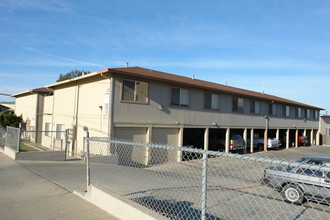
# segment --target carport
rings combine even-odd
[[[183,146],[198,149],[204,149],[204,144],[205,146],[204,139],[206,131],[205,128],[184,128],[183,131]],[[182,157],[182,161],[185,161],[195,159],[197,159],[201,156],[196,154],[191,153],[187,154],[187,152],[183,152]]]
[[[209,131],[209,135],[208,150],[217,151],[225,151],[226,135],[226,129],[214,128],[210,128]]]

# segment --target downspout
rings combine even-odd
[[[113,137],[113,106],[114,88],[114,82],[113,77],[108,77],[102,74],[101,72],[101,77],[106,78],[104,79],[109,79],[110,85],[109,94],[109,98],[108,115],[108,137]]]
[[[78,83],[76,80],[76,96],[75,111],[74,115],[75,119],[75,132],[74,130],[75,136],[75,140],[72,151],[73,156],[75,155],[78,147],[77,145],[78,129],[78,114],[79,102],[80,88]]]
[[[54,122],[54,116],[55,102],[55,90],[54,88],[53,95],[53,101],[52,112],[52,116],[51,131],[51,146],[53,143],[53,134],[54,134],[53,130]]]
[[[39,111],[40,113],[39,108],[39,94],[37,93],[36,108],[36,114],[35,118],[36,116],[35,123],[35,130],[38,131],[39,129],[38,124],[39,126]],[[35,138],[34,142],[37,143],[38,141],[39,132],[35,132]]]

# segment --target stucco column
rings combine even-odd
[[[182,125],[179,129],[178,134],[178,145],[179,147],[183,146],[183,135],[184,129]],[[182,151],[178,151],[177,158],[178,163],[180,161],[182,161]]]
[[[152,125],[149,125],[147,129],[146,138],[146,143],[152,143]],[[148,165],[149,161],[150,153],[150,148],[148,147],[146,147],[145,152],[145,158],[144,165]]]
[[[244,145],[244,152],[246,155],[247,151],[247,128],[245,128],[243,133]]]
[[[279,135],[280,137],[280,129],[277,129],[276,132],[276,139],[280,140],[278,139],[280,139]]]
[[[307,131],[308,130],[304,129],[303,136],[307,136]]]
[[[204,135],[204,150],[208,150],[209,148],[209,128],[205,128]]]
[[[317,130],[316,135],[316,145],[320,145],[320,132],[321,131]]]
[[[310,144],[313,145],[314,145],[313,139],[314,141],[313,136],[313,129],[311,129],[310,136]]]
[[[226,133],[225,148],[225,152],[228,153],[229,153],[229,148],[230,150],[229,146],[230,148],[229,144],[230,146],[230,128],[228,128],[226,129]]]
[[[286,136],[286,149],[289,149],[290,143],[290,129],[287,129]]]
[[[265,129],[264,134],[264,151],[267,152],[267,147],[268,143],[267,145],[268,135],[268,129]]]
[[[295,148],[298,148],[299,141],[298,138],[299,134],[298,129],[296,129],[295,136]]]
[[[251,129],[250,136],[250,152],[253,153],[254,149],[254,129]]]

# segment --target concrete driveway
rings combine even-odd
[[[1,219],[25,219],[23,220],[33,219],[117,219],[104,211],[80,198],[72,193],[72,189],[83,189],[84,181],[78,186],[79,177],[70,175],[71,171],[83,170],[83,164],[76,165],[74,162],[67,162],[68,166],[72,166],[70,170],[65,170],[67,167],[63,165],[56,166],[52,166],[51,162],[21,162],[19,163],[0,153],[0,207]],[[56,169],[63,169],[64,172],[56,172]]]

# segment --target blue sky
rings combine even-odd
[[[258,1],[232,0],[178,1],[171,0],[163,1],[141,0],[103,1],[97,0],[89,1],[47,0],[0,0],[0,93],[16,93],[54,83],[60,73],[67,73],[74,69],[94,71],[114,67],[123,67],[126,61],[131,66],[139,66],[186,76],[195,75],[196,78],[270,94],[324,108],[330,113],[330,97],[329,93],[330,75],[330,0],[289,0]],[[13,100],[4,96],[0,96],[0,101]]]

